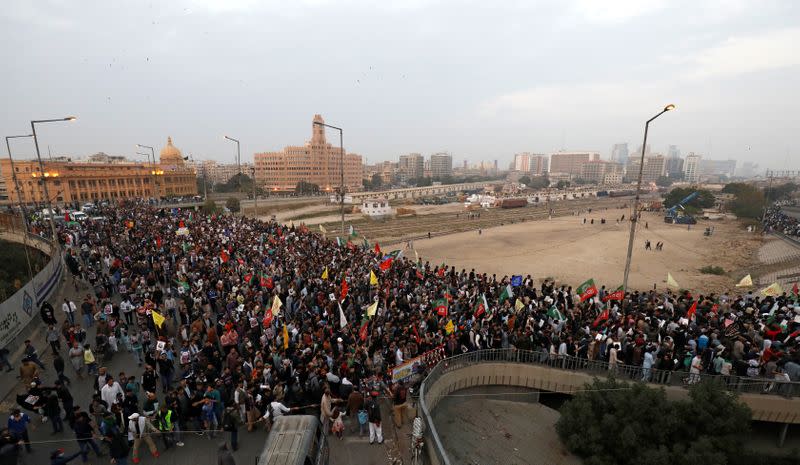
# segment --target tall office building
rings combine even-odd
[[[642,170],[642,182],[647,183],[654,182],[660,177],[665,175],[666,171],[666,158],[662,155],[658,154],[646,155],[644,161],[644,166]],[[640,157],[633,157],[628,160],[627,174],[626,176],[629,181],[634,181],[637,179],[639,171]]]
[[[344,184],[347,191],[358,191],[363,189],[362,178],[363,166],[361,156],[351,153],[342,153],[340,147],[332,145],[326,141],[325,127],[313,124],[315,122],[324,123],[323,118],[318,114],[313,117],[312,128],[312,138],[303,146],[288,146],[279,152],[255,153],[254,158],[257,184],[267,189],[278,191],[293,191],[300,180],[318,185],[321,189],[332,192],[337,190],[341,183],[342,170],[340,166],[344,165]]]
[[[430,165],[431,177],[434,179],[439,179],[452,176],[452,156],[445,153],[439,153],[430,155]]]
[[[681,154],[681,153],[677,145],[669,145],[667,154],[667,158],[679,158]]]
[[[543,175],[547,173],[548,169],[548,157],[543,154],[533,154],[526,152],[515,154],[513,166],[515,171],[519,171],[536,175]]]
[[[398,167],[401,180],[405,182],[411,179],[416,179],[424,177],[424,157],[418,153],[410,153],[412,154],[402,155],[399,158],[399,167]]]
[[[578,177],[581,172],[581,165],[586,162],[600,159],[598,152],[557,152],[550,155],[550,164],[549,173],[560,173],[567,174],[573,177]]]
[[[702,159],[700,163],[700,173],[705,176],[720,176],[733,177],[736,169],[736,160],[716,160]]]
[[[702,157],[691,152],[689,155],[687,155],[684,161],[684,180],[691,183],[695,183],[699,181],[700,177],[700,166]]]
[[[666,160],[666,175],[673,179],[680,179],[683,175],[684,159],[677,157],[668,157]]]
[[[617,174],[621,175],[622,169],[621,165],[614,162],[599,160],[583,162],[581,166],[580,178],[587,181],[599,184],[603,184],[606,183],[606,178],[611,179],[610,175]]]
[[[629,154],[628,151],[628,143],[619,143],[614,145],[612,149],[611,161],[625,165],[627,162]]]

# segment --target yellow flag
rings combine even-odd
[[[455,329],[454,324],[452,320],[449,320],[445,327],[446,332],[448,335],[452,333],[453,333],[454,329]]]
[[[327,266],[326,266],[322,274],[321,279],[326,280],[328,279],[328,270]]]
[[[280,307],[282,306],[282,302],[279,297],[275,294],[273,301],[271,309],[273,316],[277,316],[278,315],[280,311]]]
[[[750,274],[749,274],[742,278],[738,284],[736,284],[736,287],[748,287],[753,286],[753,282]]]
[[[154,323],[160,328],[165,320],[164,316],[155,311],[152,311],[151,313]]]
[[[328,233],[327,232],[326,228],[321,224],[319,224],[319,230],[324,234]]]
[[[284,350],[288,349],[289,343],[289,339],[288,330],[286,324],[284,324],[283,327],[283,346]]]
[[[378,303],[376,300],[374,303],[367,308],[367,317],[369,318],[375,315],[377,311]]]
[[[371,270],[370,273],[370,285],[377,285],[378,283],[378,279],[376,275],[375,276],[374,271]]]
[[[776,282],[761,290],[760,293],[765,296],[779,296],[783,293],[783,289],[779,283]]]
[[[516,301],[515,306],[515,310],[518,312],[524,308],[524,304],[523,304],[521,299],[518,298]]]
[[[679,285],[671,275],[668,271],[667,280],[667,287],[677,290],[679,289]]]

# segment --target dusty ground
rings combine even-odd
[[[564,465],[581,464],[580,459],[570,454],[559,440],[554,425],[559,416],[558,412],[538,403],[524,402],[524,396],[498,396],[496,392],[489,397],[480,396],[480,391],[515,391],[506,385],[458,391],[454,395],[476,395],[472,397],[450,397],[441,401],[434,412],[434,422],[452,463],[468,465]]]
[[[444,262],[458,267],[503,275],[530,274],[535,278],[551,277],[576,286],[588,278],[594,278],[597,284],[615,288],[622,282],[629,230],[627,222],[616,223],[616,219],[629,212],[624,209],[613,209],[589,214],[507,225],[483,230],[482,234],[467,232],[415,241],[414,245],[422,259],[437,264]],[[758,235],[748,233],[733,220],[709,222],[701,220],[688,231],[686,226],[665,224],[661,214],[645,213],[636,236],[629,286],[642,289],[655,287],[665,289],[667,272],[671,273],[681,287],[707,292],[728,289],[745,273],[763,239]],[[721,266],[728,274],[721,276],[702,274],[697,269],[707,265]],[[648,238],[654,247],[657,241],[664,241],[663,251],[645,251],[644,244]],[[703,235],[706,226],[715,226],[715,232],[710,238]],[[602,216],[608,221],[604,226],[598,223]],[[596,224],[589,224],[593,217]],[[588,223],[582,223],[584,215]]]

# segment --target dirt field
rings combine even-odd
[[[500,275],[529,274],[538,279],[549,277],[576,286],[588,278],[594,278],[597,284],[615,288],[622,283],[629,229],[627,221],[617,223],[616,219],[629,212],[625,209],[612,209],[579,216],[568,216],[539,221],[512,224],[483,230],[481,235],[473,231],[415,241],[414,245],[422,259],[437,264],[444,262],[454,266]],[[704,292],[718,292],[732,287],[753,260],[754,252],[762,242],[760,236],[746,232],[734,221],[700,221],[688,231],[686,226],[665,224],[661,214],[645,213],[636,237],[629,286],[640,289],[665,288],[667,272],[671,273],[681,287]],[[706,265],[721,266],[728,274],[721,276],[702,274],[697,270]],[[664,242],[663,251],[645,251],[644,244],[648,238],[654,246],[659,240]],[[715,226],[715,232],[710,238],[703,235],[706,226]],[[604,226],[598,223],[602,216],[608,221]],[[584,215],[588,222],[583,224]],[[595,224],[589,224],[593,217]]]

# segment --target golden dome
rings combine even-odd
[[[160,164],[169,165],[184,165],[184,160],[181,151],[173,145],[171,137],[168,137],[167,143],[165,147],[160,151]]]

